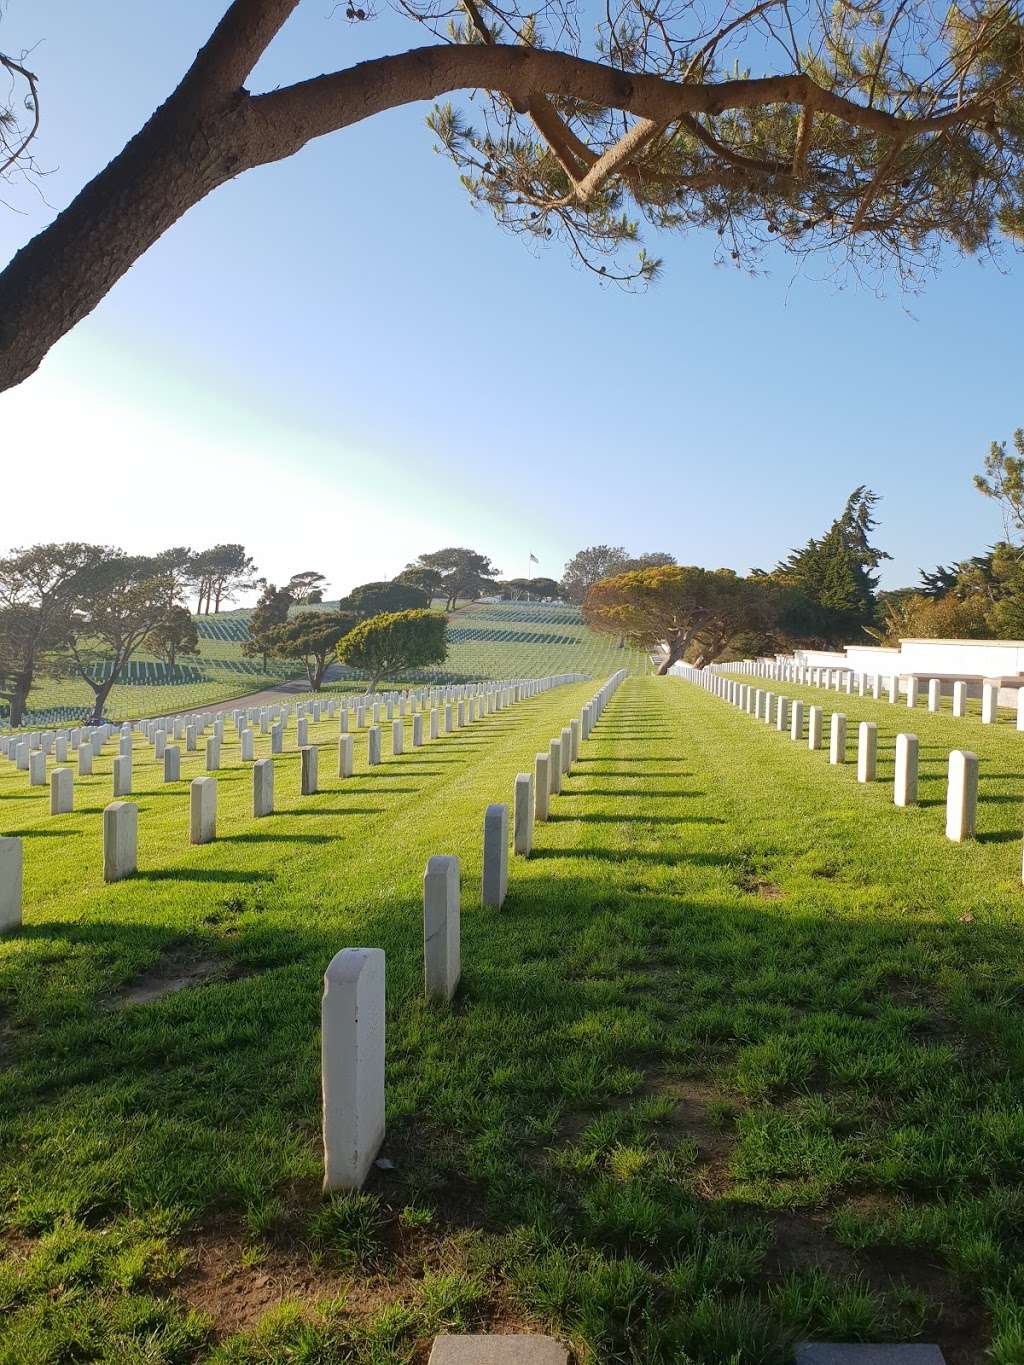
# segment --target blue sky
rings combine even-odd
[[[170,231],[21,388],[0,397],[1,475],[17,510],[3,519],[10,544],[81,536],[151,551],[169,544],[243,540],[271,578],[312,567],[327,573],[334,591],[397,571],[419,552],[458,542],[486,551],[507,575],[524,574],[530,549],[552,577],[579,546],[605,541],[712,566],[767,566],[828,523],[856,483],[881,493],[879,543],[894,556],[883,577],[890,587],[915,580],[918,567],[975,553],[1001,533],[999,513],[970,486],[989,444],[1024,424],[1020,328],[1024,263],[1010,251],[1001,267],[951,259],[918,297],[823,283],[825,263],[800,272],[780,254],[761,278],[714,266],[712,238],[647,237],[666,265],[662,281],[638,296],[600,285],[557,248],[534,253],[470,205],[451,165],[433,153],[423,105],[394,112],[318,142],[290,161],[248,173],[208,198]],[[83,6],[79,0],[9,0],[0,40],[9,51],[39,43],[29,61],[42,80],[41,188],[11,186],[0,209],[0,258],[7,259],[117,151],[172,87],[215,21],[218,3]],[[304,0],[250,83],[260,89],[423,41],[423,32],[391,16],[356,28],[331,15],[331,0]]]

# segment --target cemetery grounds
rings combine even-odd
[[[201,756],[182,753],[182,783],[167,786],[148,746],[136,739],[139,875],[109,887],[101,882],[101,811],[110,799],[112,745],[75,787],[75,813],[49,817],[46,791],[0,764],[0,831],[25,840],[25,927],[0,944],[0,1360],[231,1365],[422,1362],[438,1330],[547,1330],[569,1342],[579,1362],[785,1362],[798,1339],[938,1341],[950,1362],[1024,1362],[1023,1165],[1022,736],[1005,717],[996,727],[786,684],[784,694],[879,723],[879,781],[858,787],[854,773],[680,679],[631,676],[620,687],[535,836],[532,857],[511,859],[508,898],[500,912],[480,908],[482,815],[593,694],[595,682],[559,687],[370,769],[358,735],[354,778],[334,779],[337,720],[309,726],[320,749],[320,794],[300,798],[293,723],[277,768],[277,814],[251,819],[249,766],[226,728],[215,843],[189,847],[187,781],[203,771]],[[360,1194],[321,1199],[319,1006],[323,969],[343,946],[380,946],[387,954],[387,1134],[379,1167]],[[457,853],[462,863],[462,984],[450,1007],[423,1000],[421,907],[423,864],[434,853]],[[943,834],[947,752],[960,746],[980,755],[978,839],[955,846]],[[920,736],[920,805],[899,811],[890,802],[896,731]]]

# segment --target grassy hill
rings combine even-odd
[[[576,671],[604,677],[620,667],[642,673],[648,666],[645,656],[586,630],[576,608],[513,603],[460,605],[451,616],[449,658],[443,667],[413,672],[404,681],[467,681],[544,675]],[[302,672],[294,663],[270,660],[265,671],[261,660],[244,658],[241,650],[248,637],[249,610],[243,609],[195,618],[200,641],[200,656],[183,659],[174,669],[142,652],[131,662],[128,682],[112,689],[106,715],[116,720],[162,714],[219,702],[268,687]],[[60,720],[90,705],[92,693],[83,681],[74,679],[42,680],[32,693],[29,704],[37,724]],[[341,674],[352,686],[363,680],[364,675],[346,668]]]
[[[333,779],[334,723],[316,726],[323,791],[301,799],[295,750],[276,759],[278,814],[252,821],[249,771],[229,733],[218,783],[218,841],[189,848],[186,784],[201,762],[184,755],[183,783],[165,787],[147,746],[137,740],[140,875],[114,887],[100,881],[100,826],[114,745],[76,786],[76,813],[51,819],[43,793],[0,764],[0,829],[25,838],[26,927],[0,945],[0,1361],[140,1361],[150,1365],[421,1365],[438,1330],[550,1330],[573,1344],[579,1365],[785,1364],[797,1339],[938,1341],[954,1365],[1018,1365],[1024,1346],[1020,1168],[1024,1159],[1024,947],[1020,933],[1021,743],[1016,730],[845,697],[831,704],[879,723],[879,781],[872,785],[682,681],[640,677],[626,680],[536,835],[534,856],[512,861],[509,898],[500,913],[481,909],[481,822],[486,803],[510,799],[513,779],[593,692],[592,683],[555,690],[369,770],[360,736],[353,779]],[[362,1194],[321,1201],[318,1026],[322,971],[336,950],[356,944],[387,951],[387,1161]],[[462,859],[463,984],[451,1008],[423,1001],[420,911],[424,862],[439,851]],[[954,846],[942,834],[946,755],[963,745],[982,761],[978,841]],[[921,739],[921,804],[905,811],[891,806],[894,732],[912,726]],[[829,706],[827,693],[786,688]]]

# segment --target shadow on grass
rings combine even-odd
[[[676,816],[652,814],[634,815],[628,812],[592,812],[579,814],[567,813],[549,813],[548,823],[600,823],[619,824],[624,823],[682,825],[688,824],[719,825],[727,823],[719,817],[682,815]]]
[[[271,882],[274,876],[270,873],[240,870],[182,868],[180,869],[162,869],[140,870],[125,881],[147,881],[160,882],[167,881],[236,883],[240,881],[249,882]],[[269,836],[255,834],[248,836],[231,836],[219,842],[227,842],[233,839],[259,841]],[[319,842],[324,842],[327,836],[290,836],[301,838],[315,838]]]

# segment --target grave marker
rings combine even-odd
[[[324,1192],[361,1188],[377,1155],[385,1133],[385,956],[382,950],[370,948],[345,948],[333,958],[325,973],[321,1012],[322,1098],[324,1157]]]
[[[428,860],[424,875],[423,902],[424,976],[425,994],[450,1001],[455,992],[461,973],[460,950],[460,869],[458,857],[449,855],[435,855]]]

